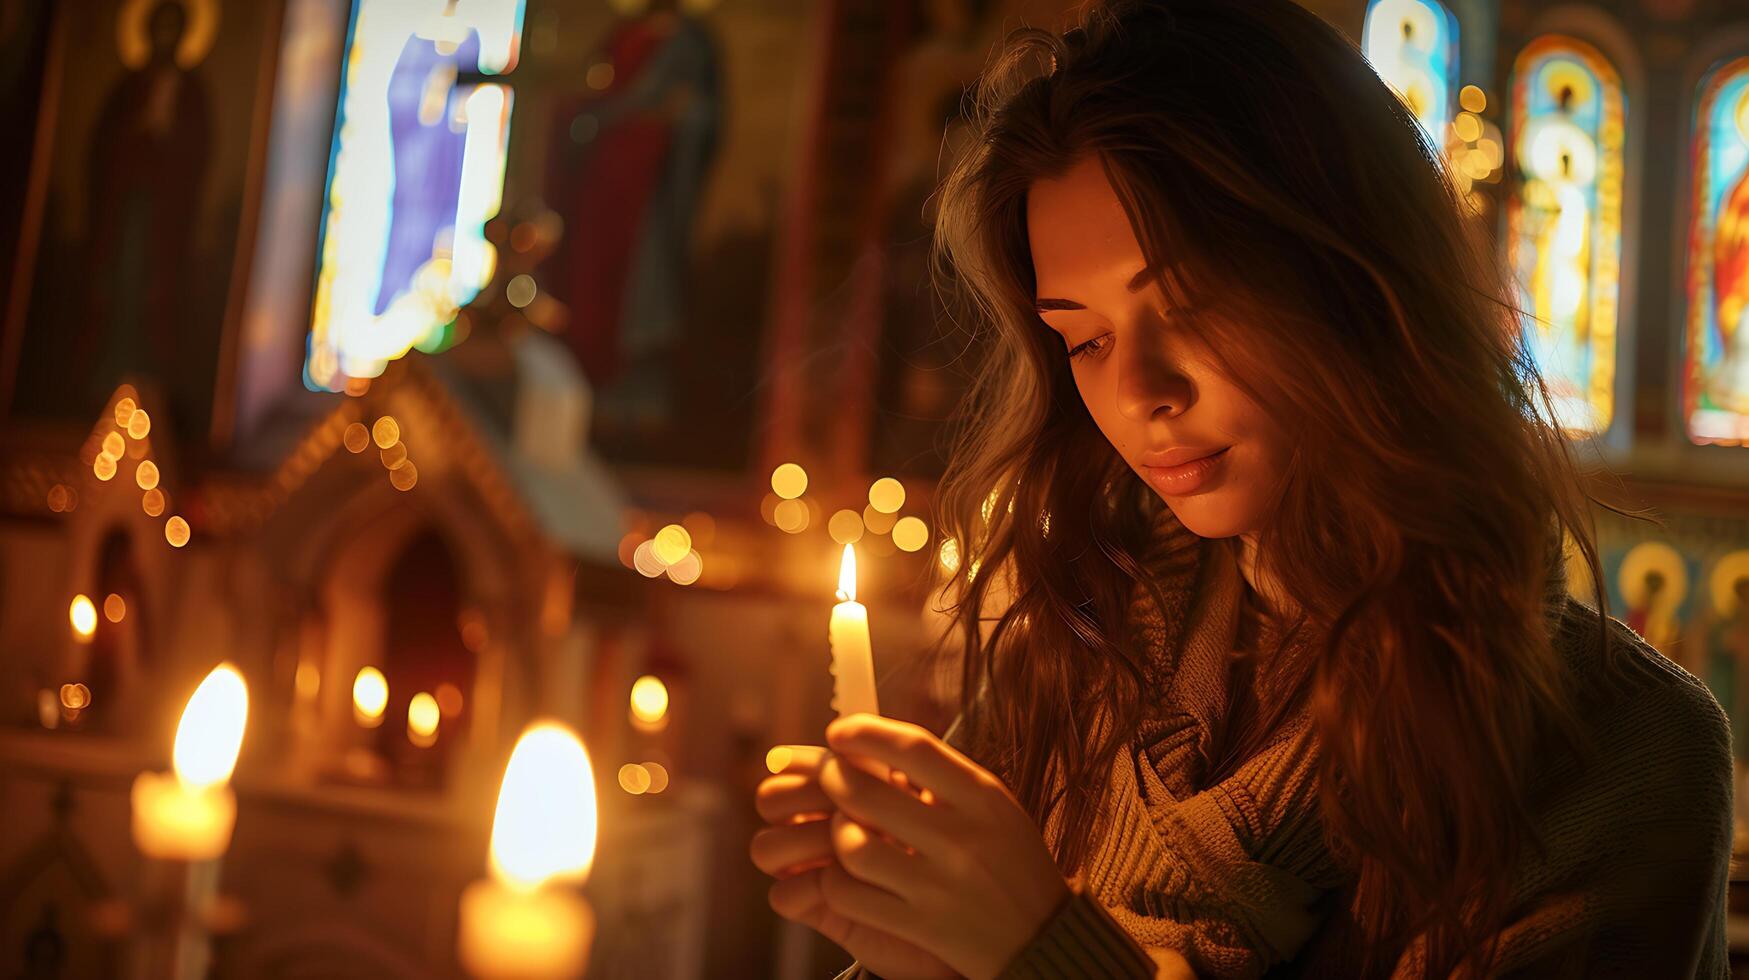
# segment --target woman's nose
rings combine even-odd
[[[1157,416],[1172,417],[1180,414],[1189,407],[1194,397],[1194,389],[1189,378],[1173,362],[1158,335],[1146,330],[1138,330],[1130,344],[1118,346],[1118,406],[1123,415],[1138,422],[1145,422]]]

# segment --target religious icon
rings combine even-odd
[[[592,54],[584,77],[587,93],[559,107],[551,178],[553,205],[566,222],[567,234],[554,261],[550,288],[572,309],[568,337],[586,376],[597,389],[596,412],[606,426],[653,434],[676,415],[678,392],[673,364],[676,348],[683,335],[696,213],[718,153],[724,99],[720,45],[712,26],[676,0],[658,0],[647,5],[626,4]]]
[[[253,244],[240,236],[255,200],[252,143],[262,135],[253,123],[270,91],[261,65],[271,57],[277,4],[202,0],[108,0],[55,7],[63,49],[57,75],[44,81],[42,107],[54,137],[31,167],[48,193],[40,232],[21,246],[33,275],[13,286],[28,293],[21,319],[6,324],[7,341],[18,353],[6,411],[16,419],[85,425],[123,378],[139,378],[164,391],[170,427],[190,442],[204,441],[212,426],[221,337],[240,310],[230,274]]]
[[[430,0],[426,3],[362,0],[356,6],[345,61],[332,162],[329,171],[304,383],[314,390],[341,390],[349,378],[372,378],[414,347],[433,354],[457,342],[456,315],[493,278],[497,251],[484,235],[485,224],[499,212],[506,168],[512,95],[507,76],[516,66],[521,36],[522,0]]]
[[[1702,667],[1702,676],[1733,721],[1734,757],[1743,760],[1749,753],[1738,712],[1745,703],[1742,688],[1749,679],[1749,585],[1749,551],[1739,550],[1725,555],[1715,564],[1709,580],[1711,604],[1714,620],[1705,634],[1705,661]]]
[[[1688,592],[1688,572],[1680,554],[1669,545],[1654,540],[1635,545],[1624,557],[1618,573],[1618,582],[1627,610],[1624,621],[1656,648],[1667,655],[1671,655],[1681,634],[1678,612]]]
[[[1445,129],[1451,118],[1456,96],[1458,21],[1439,0],[1373,0],[1367,10],[1363,32],[1362,49],[1377,73],[1399,93],[1422,129],[1429,146],[1441,151],[1445,145]]]
[[[1690,322],[1684,350],[1685,367],[1683,387],[1685,420],[1690,438],[1697,442],[1739,443],[1749,440],[1749,58],[1739,58],[1716,69],[1703,84],[1697,113],[1693,158],[1696,165],[1688,291]]]
[[[1509,203],[1509,246],[1519,288],[1526,341],[1548,385],[1557,422],[1571,434],[1607,431],[1613,416],[1617,297],[1619,292],[1624,98],[1614,69],[1595,50],[1574,39],[1551,36],[1532,42],[1516,60],[1512,90],[1513,150],[1521,180]]]

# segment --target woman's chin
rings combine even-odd
[[[1204,494],[1196,497],[1178,498],[1162,495],[1163,500],[1186,529],[1200,537],[1215,539],[1235,537],[1249,530],[1255,523],[1237,509],[1215,498],[1219,494]]]

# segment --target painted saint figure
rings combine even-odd
[[[560,148],[553,161],[554,206],[566,219],[565,243],[556,257],[552,288],[572,310],[571,343],[589,380],[599,388],[598,410],[634,428],[661,425],[673,412],[672,354],[681,334],[693,215],[717,148],[722,102],[718,42],[703,21],[680,10],[674,0],[659,0],[643,13],[617,21],[591,61],[589,95],[563,109]]]
[[[90,226],[86,264],[91,273],[87,313],[78,330],[72,362],[97,367],[85,374],[96,393],[107,393],[124,371],[143,370],[172,384],[181,358],[199,353],[178,350],[190,274],[193,218],[199,210],[213,137],[209,96],[202,78],[177,63],[176,53],[189,24],[183,4],[166,0],[152,9],[148,22],[149,56],[141,67],[128,71],[110,91],[92,133],[88,159]]]

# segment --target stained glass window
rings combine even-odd
[[[1511,80],[1509,148],[1516,166],[1516,180],[1508,204],[1508,246],[1516,280],[1526,342],[1549,388],[1557,423],[1574,436],[1606,432],[1613,418],[1620,264],[1625,100],[1617,72],[1601,54],[1583,41],[1551,34],[1532,41],[1516,59]]]
[[[1370,0],[1363,29],[1362,49],[1377,73],[1401,95],[1419,123],[1435,151],[1444,151],[1445,128],[1452,116],[1458,65],[1458,24],[1454,16],[1437,0]]]
[[[482,229],[501,206],[512,92],[500,78],[515,65],[522,23],[523,0],[410,3],[399,0],[354,0],[325,199],[315,298],[305,368],[305,385],[316,390],[341,390],[349,378],[372,378],[413,347],[436,352],[454,343],[457,312],[492,278],[496,256]]]
[[[1684,346],[1683,409],[1688,436],[1694,443],[1749,444],[1749,56],[1718,65],[1702,83],[1696,113],[1692,161],[1693,187],[1688,290],[1689,324]]]

